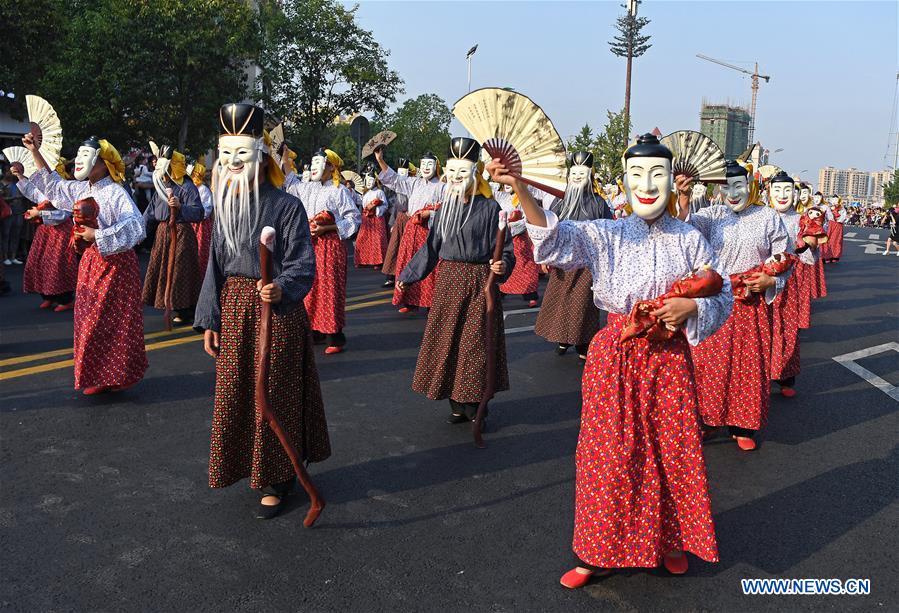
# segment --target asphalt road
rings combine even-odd
[[[316,527],[304,530],[305,496],[293,497],[290,512],[268,523],[251,518],[258,498],[242,483],[217,492],[206,487],[214,366],[190,335],[151,337],[150,368],[143,383],[119,395],[89,398],[72,390],[72,371],[63,352],[26,362],[15,358],[71,347],[71,315],[38,311],[35,297],[18,295],[0,299],[0,431],[2,442],[0,514],[0,608],[15,611],[615,611],[898,610],[897,415],[899,376],[899,344],[854,362],[879,377],[882,390],[832,358],[899,340],[899,258],[864,252],[873,231],[848,227],[843,261],[827,268],[829,297],[814,303],[814,327],[802,334],[802,370],[795,399],[773,398],[770,419],[758,452],[745,454],[723,436],[706,445],[706,454],[721,561],[711,565],[691,557],[689,574],[676,578],[656,569],[619,572],[576,592],[560,588],[558,578],[570,565],[575,447],[579,424],[579,360],[573,355],[557,358],[551,347],[525,328],[507,336],[512,388],[493,402],[487,450],[474,449],[467,427],[444,424],[447,404],[430,402],[409,390],[425,318],[402,318],[379,296],[381,276],[371,271],[350,271],[347,353],[336,356],[317,354],[333,448],[333,458],[310,469],[329,503]],[[870,596],[743,596],[740,578],[871,578]],[[533,326],[534,312],[508,316],[507,330]],[[162,330],[161,314],[147,310],[147,333]],[[7,267],[8,278],[19,288],[21,269]],[[506,310],[524,308],[517,299],[509,299]]]

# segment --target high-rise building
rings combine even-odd
[[[748,147],[749,138],[750,116],[746,108],[724,104],[710,104],[703,99],[701,111],[701,132],[712,139],[720,148],[728,159],[734,159],[744,152]]]
[[[829,166],[819,170],[818,186],[818,190],[827,197],[833,194],[836,194],[841,196],[848,195],[848,187],[849,171],[845,169],[837,169]]]
[[[871,201],[874,203],[879,203],[883,201],[884,197],[884,186],[891,181],[893,173],[890,170],[874,171],[870,173]]]
[[[855,200],[866,199],[869,193],[870,172],[862,171],[851,167],[847,172],[847,196]]]

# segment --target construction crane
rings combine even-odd
[[[771,76],[760,75],[758,72],[758,63],[755,61],[755,70],[751,72],[743,68],[700,54],[696,54],[697,57],[749,75],[752,77],[752,98],[750,114],[750,124],[748,138],[750,144],[754,143],[754,134],[756,110],[757,97],[759,85],[759,78],[764,79],[766,83],[770,81]]]

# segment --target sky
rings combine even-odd
[[[658,126],[663,134],[682,129],[698,129],[702,99],[750,106],[751,77],[694,57],[699,53],[750,69],[756,60],[761,74],[772,76],[770,83],[760,82],[755,138],[771,151],[782,148],[770,161],[805,179],[816,181],[818,169],[826,165],[874,171],[892,164],[896,138],[890,131],[899,64],[899,2],[829,1],[792,2],[719,0],[710,2],[644,0],[638,12],[652,21],[643,31],[652,35],[652,48],[633,65],[631,113],[635,132],[644,133]],[[450,106],[467,91],[466,51],[477,42],[479,46],[472,64],[472,87],[512,87],[533,99],[546,112],[565,141],[588,122],[595,131],[604,128],[607,110],[623,109],[625,60],[612,55],[607,43],[614,35],[614,20],[623,11],[618,1],[552,2],[394,1],[364,0],[358,4],[357,21],[391,52],[389,63],[405,79],[405,92],[398,102],[425,93],[438,93]],[[456,122],[451,130],[462,132]]]

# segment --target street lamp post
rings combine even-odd
[[[468,92],[471,93],[471,66],[472,58],[478,48],[478,44],[476,44],[471,48],[470,48],[466,55],[466,57],[468,68]]]

